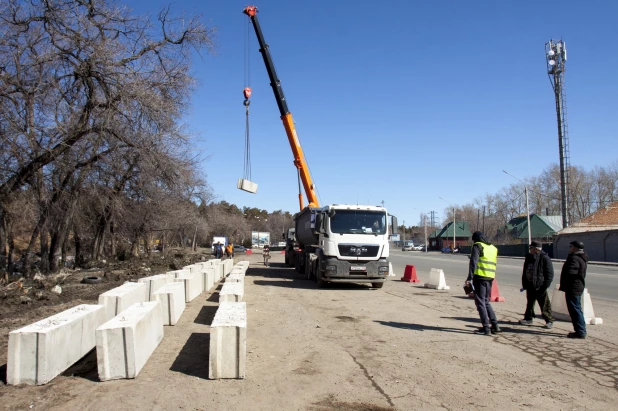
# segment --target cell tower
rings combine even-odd
[[[567,58],[567,54],[565,42],[561,40],[557,41],[551,40],[545,44],[547,69],[550,82],[554,91],[558,126],[558,132],[560,159],[560,173],[562,205],[561,204],[563,229],[569,226],[569,210],[568,208],[570,199],[569,186],[570,159],[567,120],[566,98],[564,86],[564,81],[565,65]]]

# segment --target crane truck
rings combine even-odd
[[[274,66],[268,45],[265,41],[257,15],[257,6],[247,6],[243,11],[251,20],[260,48],[288,140],[294,156],[294,164],[308,200],[308,205],[304,208],[302,192],[298,194],[299,198],[300,212],[294,215],[295,226],[282,235],[286,239],[285,262],[292,265],[308,279],[314,278],[318,287],[322,288],[329,282],[369,283],[375,288],[381,288],[389,274],[389,216],[391,220],[392,234],[397,233],[397,218],[389,215],[384,206],[336,204],[320,207],[317,195],[297,133],[291,112],[289,111],[282,87]]]

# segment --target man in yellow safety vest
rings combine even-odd
[[[476,230],[471,237],[474,243],[471,251],[468,276],[466,282],[468,285],[471,281],[474,291],[474,295],[475,303],[481,319],[482,327],[474,331],[474,333],[489,336],[500,332],[500,330],[495,313],[490,303],[490,296],[493,282],[496,273],[497,253],[497,248],[487,241],[482,232]]]

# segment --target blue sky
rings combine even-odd
[[[440,222],[448,205],[441,197],[458,206],[517,182],[502,169],[522,179],[536,175],[559,159],[554,97],[546,71],[544,44],[551,39],[564,39],[568,50],[566,82],[571,165],[583,167],[606,166],[617,160],[618,86],[614,74],[618,65],[617,1],[398,1],[364,2],[341,0],[263,0],[258,3],[259,17],[322,204],[341,203],[384,205],[408,225],[419,223],[419,212],[436,211]],[[260,186],[256,195],[237,190],[236,183],[243,176],[245,120],[242,93],[245,69],[244,48],[249,18],[241,13],[247,3],[238,1],[186,1],[172,3],[172,12],[201,13],[208,25],[218,27],[218,55],[203,54],[193,67],[198,84],[184,125],[196,136],[195,151],[205,160],[201,165],[218,199],[240,206],[298,212],[298,185],[291,152],[252,28],[249,32],[251,104],[250,120],[252,180]],[[136,12],[157,12],[166,2],[158,0],[130,2]]]

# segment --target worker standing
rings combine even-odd
[[[477,231],[472,234],[472,239],[474,243],[471,252],[469,267],[469,271],[466,283],[472,283],[474,290],[474,295],[475,303],[481,319],[482,327],[474,331],[474,333],[489,336],[500,331],[495,313],[490,303],[490,296],[497,265],[497,248],[486,240],[482,232]]]
[[[550,258],[542,249],[542,244],[536,241],[532,241],[529,246],[529,252],[526,256],[523,267],[522,280],[522,289],[526,290],[526,295],[527,303],[524,318],[518,322],[523,325],[532,325],[535,314],[535,306],[537,302],[541,310],[542,317],[546,322],[544,328],[551,329],[554,321],[548,290],[554,278],[554,272],[552,262]]]

